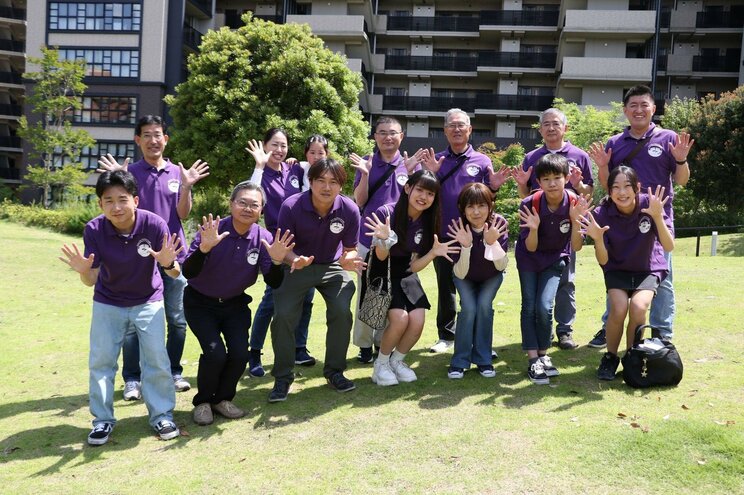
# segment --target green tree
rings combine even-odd
[[[675,96],[670,103],[665,106],[664,113],[661,119],[661,127],[672,130],[676,132],[687,131],[691,123],[700,111],[700,104],[697,99],[681,98]]]
[[[580,149],[587,150],[592,143],[597,141],[606,142],[608,138],[622,130],[625,124],[621,103],[611,102],[609,110],[602,110],[590,105],[582,107],[575,103],[569,103],[557,97],[554,101],[553,106],[563,111],[567,118],[568,128],[565,138]]]
[[[74,130],[68,118],[74,110],[81,108],[82,103],[81,98],[86,88],[83,80],[85,73],[85,63],[81,61],[69,61],[59,60],[58,50],[41,47],[42,54],[41,58],[29,57],[29,62],[40,67],[40,71],[25,73],[24,77],[34,81],[33,91],[26,96],[35,114],[40,114],[40,119],[31,125],[24,115],[20,121],[18,135],[31,145],[29,157],[32,162],[27,165],[26,181],[33,187],[41,188],[43,192],[43,203],[47,208],[64,199],[86,193],[86,188],[82,185],[87,176],[80,161],[80,155],[83,149],[94,145],[95,141],[85,130]]]
[[[261,139],[268,128],[279,127],[286,129],[290,138],[290,156],[304,159],[304,139],[314,133],[325,135],[331,143],[331,151],[343,156],[352,151],[362,154],[371,150],[368,127],[358,107],[358,96],[363,87],[361,77],[346,67],[345,58],[325,48],[321,39],[312,35],[307,25],[288,24],[280,25],[254,18],[248,13],[243,16],[245,25],[236,30],[225,28],[210,32],[203,37],[200,53],[190,56],[188,62],[189,76],[185,82],[177,86],[175,95],[168,95],[165,100],[169,105],[174,127],[170,144],[176,153],[206,160],[210,165],[210,182],[225,188],[247,177],[253,165],[245,147],[249,139]]]
[[[509,180],[502,185],[496,195],[494,206],[495,211],[505,217],[509,224],[509,235],[511,240],[516,240],[519,232],[519,225],[518,210],[521,200],[518,193],[517,186],[514,180]],[[499,169],[503,166],[513,168],[521,165],[525,155],[524,147],[520,143],[510,144],[506,149],[499,149],[492,143],[488,142],[482,144],[477,150],[490,158],[495,170]]]

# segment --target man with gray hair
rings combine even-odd
[[[524,198],[533,192],[540,189],[537,178],[533,173],[533,168],[539,159],[548,154],[554,153],[564,156],[569,163],[570,171],[566,188],[580,194],[593,194],[593,182],[591,162],[587,153],[564,139],[569,126],[565,114],[557,108],[550,108],[541,113],[539,131],[543,139],[544,145],[526,154],[521,169],[516,170],[514,174],[520,198]],[[558,345],[562,349],[573,349],[577,347],[573,339],[573,325],[576,315],[575,290],[575,274],[576,254],[572,252],[561,277],[555,300],[554,315]]]
[[[423,160],[424,167],[434,173],[441,183],[440,195],[442,208],[439,230],[442,237],[448,230],[447,226],[460,215],[457,206],[457,199],[461,190],[467,183],[482,182],[495,191],[509,178],[509,170],[503,166],[497,173],[493,168],[491,161],[487,156],[477,151],[469,144],[472,128],[468,114],[459,108],[451,108],[446,114],[444,124],[444,132],[449,144],[446,150],[436,153],[431,148]],[[437,257],[434,261],[438,290],[437,318],[438,340],[430,349],[431,352],[443,352],[453,346],[456,321],[456,302],[452,263],[444,257]]]

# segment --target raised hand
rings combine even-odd
[[[569,208],[569,216],[572,221],[576,221],[579,217],[584,215],[588,212],[592,205],[591,195],[587,194],[585,195],[577,195],[576,201],[571,201]]]
[[[102,156],[98,159],[99,168],[96,169],[96,172],[102,173],[106,171],[128,170],[128,164],[130,160],[128,157],[125,159],[124,163],[120,165],[114,158],[111,154],[106,154],[108,155]]]
[[[435,156],[436,154],[433,148],[430,148],[425,154],[422,161],[423,167],[428,170],[435,174],[439,171],[444,160],[446,156],[442,155],[438,160]]]
[[[648,187],[649,207],[641,209],[641,212],[649,215],[654,218],[662,218],[664,205],[668,202],[669,198],[668,196],[664,197],[665,188],[661,186],[657,186],[655,192],[652,192],[651,187]]]
[[[529,183],[531,175],[532,175],[533,167],[530,166],[525,172],[521,166],[517,166],[511,170],[511,174],[517,184],[526,188],[529,190]]]
[[[355,254],[354,256],[350,256],[349,253],[356,253],[356,251],[352,251],[343,254],[339,262],[340,265],[344,270],[356,272],[360,275],[366,266],[364,259]]]
[[[597,223],[591,212],[588,212],[586,216],[581,216],[576,220],[580,226],[580,234],[587,235],[596,241],[600,240],[604,234],[611,227],[607,226],[600,227]]]
[[[492,190],[497,190],[511,177],[511,172],[509,168],[505,166],[501,166],[498,171],[494,171],[490,166],[488,169],[489,181],[489,185]]]
[[[163,243],[160,251],[154,251],[150,247],[149,252],[161,266],[166,267],[172,265],[178,253],[182,251],[184,247],[180,245],[180,240],[177,234],[173,234],[170,236],[166,233],[163,238]]]
[[[468,248],[472,246],[473,240],[472,232],[469,225],[464,225],[461,218],[457,218],[452,220],[451,224],[448,227],[448,235],[452,238],[464,248]]]
[[[286,163],[291,166],[292,165],[299,163],[297,159],[293,157],[289,157],[284,160],[285,162]]]
[[[372,166],[372,162],[371,158],[366,160],[355,153],[351,153],[349,157],[352,167],[360,171],[363,175],[368,175],[370,170]]]
[[[591,144],[588,151],[588,154],[593,161],[594,161],[598,168],[607,168],[609,164],[612,153],[612,148],[605,152],[604,144],[600,142],[596,142]]]
[[[407,156],[409,155],[405,151],[403,157],[404,159],[404,163],[407,171],[410,175],[412,173],[417,165],[422,162],[427,153],[425,149],[419,148],[412,157]]]
[[[690,134],[681,131],[676,137],[675,144],[669,143],[669,150],[675,159],[677,161],[681,162],[687,160],[689,152],[695,140],[691,138]]]
[[[278,264],[282,263],[287,256],[291,251],[295,245],[292,241],[294,236],[288,229],[282,234],[281,228],[276,230],[272,244],[270,244],[264,239],[261,240],[262,244],[264,245],[272,260],[274,262]]]
[[[580,168],[574,165],[571,165],[569,174],[568,179],[571,184],[574,188],[574,189],[578,189],[579,185],[583,179],[583,175]]]
[[[488,245],[492,245],[498,241],[498,239],[505,235],[508,230],[508,223],[505,219],[497,218],[496,222],[489,226],[488,222],[484,226],[483,234],[484,238],[484,242]]]
[[[377,217],[376,213],[372,213],[372,216],[365,218],[365,225],[370,231],[364,234],[382,240],[387,240],[390,236],[391,229],[390,226],[390,216],[386,217],[385,222],[383,222]]]
[[[256,141],[255,139],[251,139],[245,149],[252,155],[256,163],[256,168],[263,169],[267,165],[270,155],[270,154],[265,152],[262,141]]]
[[[188,189],[189,189],[199,181],[209,175],[209,168],[208,163],[198,159],[192,164],[191,168],[187,169],[179,162],[180,173],[181,177],[181,184]]]
[[[226,237],[229,235],[228,230],[220,234],[218,231],[219,223],[221,219],[218,215],[215,221],[211,212],[208,217],[202,216],[203,221],[200,230],[201,242],[199,248],[205,254],[209,252]]]
[[[434,233],[434,241],[432,246],[431,251],[435,256],[440,256],[446,258],[448,261],[453,262],[449,255],[459,253],[460,249],[459,247],[453,245],[457,240],[452,240],[447,242],[441,243],[438,238],[438,236]]]
[[[521,222],[520,224],[520,228],[527,228],[531,230],[537,230],[539,226],[540,222],[540,218],[535,207],[529,208],[525,205],[523,208],[518,211],[518,214]]]
[[[308,256],[298,256],[293,259],[290,269],[290,273],[296,270],[300,270],[309,265],[313,262],[315,256],[306,257]]]
[[[84,274],[91,271],[95,256],[92,252],[87,258],[83,256],[74,242],[71,249],[67,244],[64,244],[61,250],[65,257],[59,257],[57,258],[66,264],[75,271],[81,274]]]

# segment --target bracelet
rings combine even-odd
[[[684,160],[675,160],[677,165],[682,165],[688,163],[688,160],[686,159]]]
[[[165,266],[161,265],[161,268],[164,270],[171,270],[175,268],[175,262],[176,264],[175,258],[169,266]]]

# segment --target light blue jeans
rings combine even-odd
[[[553,304],[562,272],[566,264],[565,260],[561,259],[543,271],[537,272],[519,271],[522,301],[520,318],[521,322],[522,350],[545,350],[549,348],[552,325]]]
[[[175,404],[175,390],[170,371],[170,364],[164,343],[165,337],[165,323],[164,306],[162,301],[147,303],[131,307],[119,307],[93,301],[90,335],[89,372],[89,405],[94,425],[104,422],[115,423],[113,404],[114,381],[118,366],[117,361],[125,335],[130,327],[134,328],[139,342],[142,373],[142,394],[149,413],[149,424],[154,427],[161,420],[172,420],[172,415]]]
[[[496,276],[483,282],[475,282],[465,279],[454,277],[454,283],[460,298],[460,311],[457,316],[458,328],[455,334],[454,349],[451,366],[457,368],[468,369],[471,364],[480,365],[490,365],[492,361],[491,350],[493,335],[493,300],[503,281],[504,274],[500,273]]]

